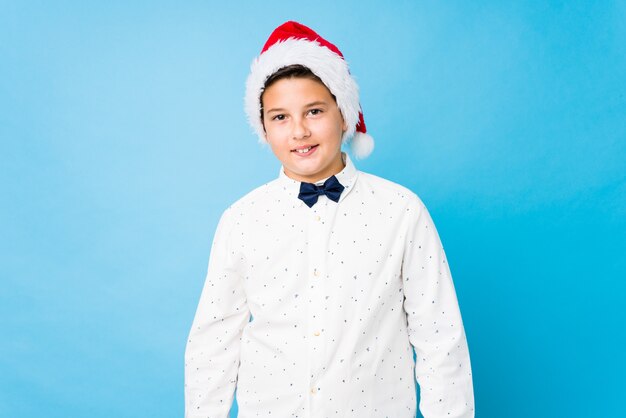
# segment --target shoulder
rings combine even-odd
[[[365,188],[371,188],[378,196],[375,201],[388,206],[395,206],[397,213],[401,216],[408,231],[407,236],[413,236],[416,234],[427,234],[424,236],[432,236],[434,233],[438,238],[438,233],[431,215],[425,204],[418,195],[407,187],[381,177],[366,173],[362,173]]]
[[[360,188],[371,194],[378,201],[384,202],[386,201],[404,204],[408,207],[416,209],[426,207],[418,195],[410,189],[400,184],[379,176],[366,172],[360,171],[358,180]]]
[[[265,183],[253,189],[230,204],[225,210],[222,217],[233,218],[238,218],[245,217],[252,213],[258,211],[258,208],[266,206],[274,201],[277,190],[280,186],[277,179]]]

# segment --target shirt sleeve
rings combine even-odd
[[[415,197],[417,201],[407,209],[408,225],[402,271],[404,294],[404,308],[407,318],[409,339],[416,352],[415,376],[420,388],[420,410],[425,418],[474,418],[474,399],[471,369],[468,347],[459,307],[450,271],[440,239],[429,213],[419,198]]]
[[[233,401],[240,359],[240,348],[242,332],[249,320],[250,314],[241,281],[228,244],[232,226],[230,209],[226,209],[217,226],[211,250],[206,278],[200,299],[186,345],[185,358],[185,418],[227,418]]]

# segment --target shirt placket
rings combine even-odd
[[[313,418],[319,415],[325,390],[324,384],[321,380],[324,362],[325,342],[324,315],[324,280],[327,276],[327,258],[329,229],[330,204],[335,204],[324,196],[320,196],[319,200],[313,207],[308,219],[309,240],[308,263],[309,268],[308,277],[308,293],[309,297],[308,308],[308,348],[310,372],[309,389],[309,416]]]

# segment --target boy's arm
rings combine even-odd
[[[228,248],[228,240],[232,227],[229,208],[222,216],[216,230],[211,250],[206,279],[188,339],[185,354],[185,418],[205,417],[218,418],[227,418],[234,396],[240,357],[240,344],[242,331],[249,320],[250,314],[240,279]]]
[[[418,197],[416,203],[409,208],[409,224],[402,270],[404,291],[404,308],[407,316],[409,339],[416,352],[415,375],[420,387],[420,410],[425,418],[474,418],[474,397],[469,352],[453,282],[440,239],[428,211]]]

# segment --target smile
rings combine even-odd
[[[313,149],[317,147],[319,145],[313,145],[306,148],[304,148],[292,150],[292,152],[295,152],[301,154],[305,154],[309,152]]]

